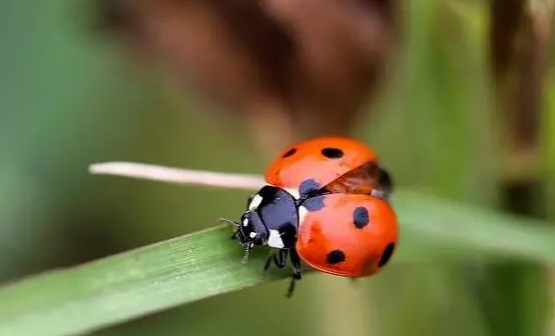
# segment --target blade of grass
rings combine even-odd
[[[264,277],[260,275],[262,254],[254,252],[251,256],[251,261],[245,265],[241,264],[242,252],[236,242],[230,240],[231,230],[225,227],[217,227],[151,245],[72,268],[50,272],[3,287],[0,292],[0,335],[69,335],[92,331],[111,324],[124,321],[181,304],[223,293],[238,290],[287,275],[271,273]]]
[[[287,277],[287,272],[276,271],[264,276],[260,272],[265,252],[255,250],[249,263],[241,264],[242,251],[235,241],[229,240],[230,228],[218,227],[175,238],[72,268],[47,273],[16,282],[0,289],[0,336],[36,335],[47,336],[71,335],[89,332],[155,312],[220,294],[236,291],[268,281]],[[427,261],[428,255],[422,253],[423,247],[442,255],[456,249],[466,256],[477,257],[492,256],[521,258],[544,263],[555,262],[555,235],[553,230],[543,223],[530,224],[533,220],[510,216],[474,207],[447,202],[434,197],[407,191],[400,191],[394,201],[399,214],[402,230],[400,253],[393,258],[393,263]]]

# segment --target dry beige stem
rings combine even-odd
[[[185,184],[249,190],[256,190],[265,184],[264,179],[261,175],[227,173],[199,170],[181,169],[141,163],[123,162],[107,162],[93,164],[89,166],[89,172],[92,174],[122,176],[140,179],[165,182],[176,184]]]

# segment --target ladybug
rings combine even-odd
[[[296,281],[301,279],[301,260],[311,267],[325,273],[353,278],[373,275],[388,263],[396,247],[398,232],[396,215],[389,202],[389,196],[394,188],[390,174],[378,164],[378,159],[375,153],[363,143],[347,137],[321,137],[294,144],[286,148],[268,168],[265,174],[266,185],[248,199],[246,209],[239,222],[223,219],[236,227],[232,237],[238,241],[244,249],[246,261],[249,250],[257,246],[266,245],[272,249],[263,269],[265,273],[273,262],[278,268],[284,268],[289,260],[293,270],[287,296],[292,296]]]

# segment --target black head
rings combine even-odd
[[[267,242],[268,232],[256,211],[247,210],[242,216],[240,222],[224,219],[220,220],[234,226],[235,230],[231,238],[237,240],[245,252],[245,260],[247,257],[249,250],[257,246],[263,245]]]
[[[241,218],[241,222],[227,221],[236,227],[233,238],[237,239],[247,254],[250,249],[260,245],[267,245],[273,248],[290,248],[294,243],[298,221],[297,207],[294,197],[281,188],[267,185],[262,188],[256,193],[249,198],[246,209]]]
[[[266,244],[268,237],[268,231],[257,210],[257,209],[261,202],[261,197],[258,192],[256,193],[250,197],[249,197],[246,210],[241,217],[240,222],[223,219],[227,223],[235,226],[235,230],[231,238],[237,240],[245,252],[245,261],[247,258],[249,250],[257,246]]]
[[[244,246],[248,246],[248,248],[265,244],[268,238],[268,231],[262,220],[256,210],[248,210],[242,215],[240,224],[236,230],[238,232],[237,237],[240,243]]]

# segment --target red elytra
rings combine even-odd
[[[265,174],[265,178],[268,183],[286,189],[298,189],[302,182],[309,178],[321,186],[326,185],[352,170],[365,164],[372,163],[377,163],[378,159],[374,151],[364,144],[348,137],[321,137],[294,144],[286,148],[268,167]]]
[[[398,239],[398,228],[396,214],[390,205],[384,200],[370,196],[354,194],[331,194],[322,196],[324,205],[322,209],[307,213],[299,226],[296,248],[301,259],[312,268],[330,274],[349,277],[360,277],[372,275],[376,273],[387,264],[393,253]]]

